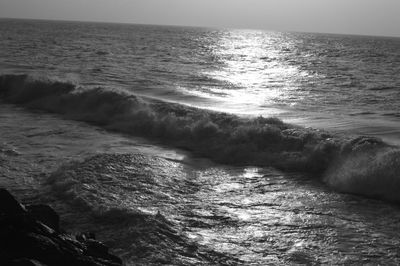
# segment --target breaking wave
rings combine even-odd
[[[276,118],[242,118],[234,115],[206,110],[137,96],[126,92],[101,88],[86,89],[67,82],[54,81],[47,79],[35,79],[26,75],[2,75],[0,79],[0,97],[5,101],[34,109],[60,114],[68,118],[87,122],[101,126],[106,129],[159,140],[176,147],[187,149],[198,155],[223,163],[243,165],[273,166],[283,170],[303,171],[322,176],[327,183],[340,190],[399,201],[400,197],[395,195],[395,191],[400,191],[400,173],[398,163],[400,154],[398,147],[392,147],[375,138],[361,137],[338,136],[323,131],[307,129],[285,123]]]
[[[377,198],[383,198],[390,201],[400,202],[400,149],[386,148],[388,149],[377,149],[367,152],[358,152],[344,159],[334,169],[330,169],[325,177],[325,181],[334,188],[340,191],[359,194]]]

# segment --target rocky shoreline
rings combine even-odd
[[[83,233],[74,236],[66,233],[59,227],[59,216],[49,205],[30,205],[24,206],[15,199],[13,195],[3,188],[0,188],[0,265],[21,266],[39,266],[52,265],[67,266],[71,265],[80,266],[117,266],[122,265],[122,260],[116,256],[109,253],[109,248],[102,243],[96,240],[93,233]]]

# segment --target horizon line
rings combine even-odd
[[[136,22],[130,22],[108,21],[85,20],[63,19],[57,19],[35,18],[7,17],[0,17],[0,20],[13,20],[50,21],[58,22],[85,23],[94,23],[113,24],[134,25],[170,27],[176,27],[199,28],[205,29],[226,30],[253,30],[255,31],[291,33],[319,34],[348,36],[367,37],[390,38],[400,38],[400,36],[386,35],[374,35],[355,33],[324,32],[303,31],[287,30],[268,29],[262,28],[245,28],[247,27],[240,28],[216,26],[193,25],[171,24],[144,23]]]

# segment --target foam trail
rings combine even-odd
[[[199,155],[224,163],[245,165],[273,166],[281,169],[311,172],[325,177],[326,182],[334,187],[343,191],[360,193],[366,195],[377,195],[383,198],[397,201],[392,190],[399,191],[398,182],[400,172],[397,164],[388,164],[382,167],[382,158],[397,162],[399,155],[398,148],[392,147],[375,138],[365,137],[356,138],[335,136],[325,132],[307,129],[287,124],[276,118],[266,118],[260,117],[248,119],[228,114],[199,109],[182,105],[148,99],[118,91],[101,88],[87,89],[76,87],[73,83],[35,79],[25,75],[2,75],[0,79],[0,97],[6,101],[32,108],[64,115],[68,118],[89,122],[103,127],[107,129],[159,140],[174,146],[187,149]],[[387,183],[393,182],[396,186],[388,186],[377,193],[373,191],[378,188],[372,185],[362,189],[355,185],[362,176],[369,180],[375,180],[378,173],[383,175]],[[357,161],[357,175],[344,170]],[[364,168],[362,157],[366,156],[376,163]]]

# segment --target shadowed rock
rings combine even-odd
[[[6,189],[0,188],[0,213],[3,214],[20,214],[26,212],[26,210],[23,205],[18,202]]]
[[[7,190],[0,188],[0,265],[17,265],[26,266],[35,265],[66,265],[99,266],[103,265],[112,266],[122,265],[122,260],[108,252],[108,247],[92,238],[82,237],[76,239],[70,235],[60,233],[59,222],[59,217],[55,211],[50,207],[45,205],[33,205],[26,208],[15,199]]]
[[[29,214],[34,218],[48,226],[58,232],[60,229],[59,224],[60,220],[58,215],[50,206],[41,204],[39,205],[29,205],[26,207],[28,211]]]

